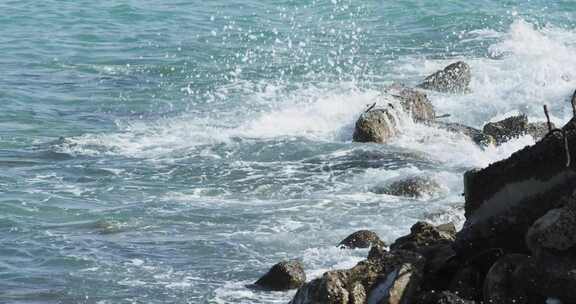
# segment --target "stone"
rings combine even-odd
[[[337,247],[350,249],[363,248],[368,248],[372,246],[380,246],[385,247],[386,245],[379,237],[375,232],[368,230],[361,230],[353,233],[347,237],[337,245],[339,246]]]
[[[449,65],[442,70],[436,72],[429,76],[420,84],[416,87],[446,93],[466,93],[470,91],[469,85],[471,81],[471,69],[469,65],[464,62],[460,61],[459,62],[453,63]]]
[[[399,84],[395,84],[385,89],[385,92],[400,100],[400,103],[404,112],[408,113],[415,122],[425,122],[434,120],[436,115],[433,105],[424,92]]]
[[[558,299],[563,303],[576,303],[576,260],[573,256],[566,258],[558,258],[553,254],[548,254],[537,257],[529,257],[526,262],[520,265],[514,274],[514,278],[520,282],[524,290],[540,296],[542,298],[554,298]]]
[[[445,225],[441,229],[425,222],[418,222],[411,227],[411,231],[409,235],[398,238],[390,247],[393,250],[402,249],[400,250],[418,251],[423,248],[434,245],[450,245],[455,240],[455,236],[452,230],[448,230]]]
[[[437,121],[432,121],[434,122],[430,122],[430,125],[438,128],[446,130],[453,133],[458,133],[470,138],[473,142],[482,147],[486,147],[491,145],[495,145],[496,143],[495,139],[491,136],[482,132],[482,131],[462,124],[456,123],[449,123]]]
[[[465,266],[458,270],[455,274],[450,282],[448,290],[456,294],[460,297],[467,300],[478,301],[482,298],[482,290],[483,278],[481,272],[473,266]]]
[[[491,136],[495,139],[497,146],[513,138],[520,137],[527,134],[528,126],[528,119],[526,115],[522,114],[523,115],[513,116],[497,122],[491,122],[486,124],[483,128],[483,133]]]
[[[466,221],[462,230],[458,232],[454,246],[459,255],[467,257],[487,248],[502,248],[505,252],[522,253],[529,252],[524,240],[528,230],[537,219],[545,215],[549,210],[562,207],[567,202],[565,198],[571,195],[576,186],[576,173],[573,161],[568,168],[564,140],[560,134],[555,133],[537,142],[533,145],[516,152],[508,158],[492,164],[485,169],[466,171],[464,179],[465,213]],[[576,151],[576,128],[569,125],[576,123],[575,119],[565,125],[569,151]]]
[[[403,304],[412,303],[415,298],[418,289],[425,260],[422,256],[416,253],[404,251],[388,252],[380,247],[372,247],[367,260],[362,261],[351,269],[328,271],[319,278],[313,280],[300,288],[290,303],[295,304],[357,304],[361,303],[378,304],[382,303],[397,304]]]
[[[373,192],[381,194],[386,194],[390,195],[407,197],[412,198],[418,198],[429,197],[440,192],[442,188],[440,184],[435,180],[429,177],[419,176],[411,176],[394,182],[385,187],[373,189]]]
[[[517,269],[521,266],[526,263],[529,257],[525,255],[515,254],[510,254],[501,258],[495,263],[492,265],[485,278],[483,286],[483,298],[485,303],[500,304],[516,303],[519,304],[527,303],[529,297],[520,282],[515,276]]]
[[[439,292],[431,291],[424,294],[418,299],[417,304],[474,304],[477,302],[463,299],[456,294],[448,291],[443,291]]]
[[[257,286],[265,289],[276,290],[287,290],[299,288],[306,282],[306,276],[302,264],[296,260],[292,260],[288,261],[283,261],[275,265],[263,276],[254,284]]]
[[[385,143],[398,134],[397,123],[398,125],[397,118],[389,109],[373,109],[361,114],[355,125],[355,129],[353,135],[353,141],[358,142],[364,142]]]
[[[548,126],[546,122],[534,122],[532,123],[528,123],[527,129],[527,133],[533,137],[536,141],[540,140],[546,136],[549,132]],[[551,125],[552,129],[555,129],[556,127],[552,122]]]

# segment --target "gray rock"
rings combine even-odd
[[[385,89],[386,92],[400,100],[400,103],[404,112],[408,113],[415,122],[427,122],[435,119],[436,114],[432,104],[425,93],[412,88],[410,88],[400,84],[395,84]]]
[[[528,147],[516,152],[508,158],[495,163],[483,169],[465,172],[464,181],[465,209],[466,221],[462,230],[458,232],[454,246],[458,254],[466,257],[488,248],[501,248],[506,252],[524,253],[528,251],[525,240],[526,233],[535,221],[552,209],[559,208],[566,204],[566,197],[572,195],[572,189],[576,189],[576,173],[573,168],[575,162],[571,162],[571,167],[567,168],[566,152],[563,138],[556,133]],[[570,151],[576,151],[576,128],[567,128],[568,147]]]
[[[429,76],[420,84],[417,87],[430,90],[447,93],[466,93],[470,91],[469,86],[471,79],[471,69],[469,65],[461,61],[448,65],[442,70],[436,72]]]
[[[485,303],[502,304],[516,303],[519,304],[527,303],[528,299],[528,296],[520,282],[515,276],[515,274],[518,268],[527,262],[529,256],[517,254],[510,254],[499,259],[489,270],[484,281],[483,290],[483,298]]]
[[[526,235],[526,242],[528,247],[534,256],[539,256],[543,250],[565,251],[570,249],[576,247],[576,200],[573,195],[566,198],[567,202],[562,208],[552,209],[533,223]]]
[[[395,117],[389,109],[373,109],[362,114],[356,122],[353,137],[353,141],[358,142],[364,142],[385,143],[398,134],[397,123],[397,117]]]
[[[283,261],[275,265],[262,277],[255,283],[255,285],[265,289],[276,290],[287,290],[299,288],[306,282],[306,276],[301,262],[294,260]]]
[[[347,237],[342,241],[338,245],[338,247],[351,249],[362,248],[368,248],[372,246],[380,246],[385,247],[386,245],[379,237],[375,232],[368,230],[362,230],[355,232]]]
[[[540,140],[546,136],[549,132],[548,126],[546,122],[535,122],[533,123],[528,123],[527,129],[527,133],[533,137],[536,141]],[[556,127],[552,122],[551,126],[554,130]]]
[[[439,193],[441,190],[441,186],[438,182],[431,178],[422,176],[413,176],[394,182],[387,186],[371,190],[376,193],[383,194],[413,198],[420,198],[433,195]]]
[[[295,304],[343,304],[386,303],[403,304],[412,303],[418,289],[422,269],[424,265],[424,258],[416,253],[403,251],[393,252],[388,252],[379,247],[372,247],[368,259],[347,270],[338,270],[326,272],[321,278],[315,279],[300,288],[290,303]]]

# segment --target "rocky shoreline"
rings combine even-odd
[[[435,226],[425,222],[419,222],[413,225],[409,234],[399,238],[388,247],[373,231],[364,230],[355,232],[337,245],[342,248],[371,248],[368,257],[350,269],[329,271],[307,283],[302,264],[296,260],[280,262],[254,284],[260,288],[275,290],[299,289],[289,304],[401,304],[544,303],[551,298],[563,303],[576,303],[576,160],[570,151],[576,151],[576,116],[560,129],[549,123],[530,123],[525,115],[513,116],[498,122],[490,122],[481,130],[458,124],[439,121],[432,104],[422,89],[451,93],[464,94],[470,90],[471,69],[465,62],[457,62],[429,76],[415,89],[396,84],[385,89],[392,99],[383,104],[374,104],[361,114],[356,124],[353,139],[358,142],[386,143],[401,132],[401,120],[406,119],[466,135],[480,146],[499,145],[515,137],[531,135],[537,142],[486,168],[470,170],[464,174],[465,220],[463,228],[458,232],[452,223]],[[417,197],[434,186],[434,182],[414,178],[403,181],[381,192],[400,196]],[[576,94],[571,101],[575,104]]]

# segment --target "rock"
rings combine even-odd
[[[469,65],[461,61],[448,65],[442,70],[436,72],[429,76],[420,84],[416,87],[446,93],[466,93],[470,91],[469,86],[471,79],[471,69]]]
[[[496,143],[495,139],[491,136],[486,134],[479,130],[471,127],[456,123],[449,123],[436,121],[432,121],[430,125],[438,128],[446,130],[453,133],[459,133],[466,136],[470,138],[473,142],[482,147],[486,147],[492,145]]]
[[[562,303],[576,303],[576,261],[573,256],[569,258],[558,258],[553,255],[545,255],[547,256],[533,257],[528,258],[527,261],[519,266],[513,277],[521,283],[525,290],[540,296],[542,298],[555,298],[560,299]]]
[[[513,138],[516,138],[527,134],[528,124],[528,119],[526,115],[522,114],[523,115],[513,116],[497,122],[491,122],[486,124],[483,128],[483,132],[488,135],[492,136],[495,140],[497,145],[499,145]]]
[[[392,183],[386,187],[373,189],[373,192],[381,194],[386,194],[390,195],[407,197],[412,198],[417,198],[428,197],[433,195],[441,191],[441,185],[433,179],[428,177],[420,176],[413,176]]]
[[[295,304],[349,304],[380,303],[401,304],[412,303],[418,289],[422,269],[424,265],[424,258],[416,253],[404,251],[388,252],[379,247],[372,247],[368,259],[359,263],[353,268],[346,270],[338,270],[326,272],[321,278],[315,279],[300,288],[290,303]]]
[[[533,137],[536,141],[540,140],[546,136],[549,132],[548,126],[546,122],[535,122],[533,123],[528,123],[527,129],[527,133]],[[556,127],[552,122],[551,126],[554,130]]]
[[[400,103],[404,112],[408,113],[415,122],[425,122],[434,120],[436,115],[434,108],[430,100],[428,99],[426,94],[422,92],[405,86],[400,84],[395,84],[385,89],[385,91],[389,94],[400,100]]]
[[[526,234],[526,242],[528,247],[534,256],[539,256],[543,250],[550,250],[558,252],[566,251],[572,248],[576,248],[576,200],[574,195],[564,198],[566,202],[563,207],[550,210],[544,215],[534,222]]]
[[[439,292],[433,291],[424,294],[418,299],[417,304],[474,304],[477,302],[473,301],[465,300],[453,293],[448,291],[443,291]]]
[[[447,229],[444,224],[441,229],[425,222],[418,222],[411,227],[411,234],[399,238],[389,247],[393,250],[402,249],[400,250],[418,251],[423,248],[434,245],[451,245],[455,238],[452,229]]]
[[[360,248],[368,248],[372,246],[379,246],[386,247],[386,245],[378,236],[375,232],[367,230],[362,230],[355,232],[347,237],[339,243],[338,247],[343,248],[351,249]]]
[[[483,298],[485,303],[501,304],[516,303],[518,304],[527,303],[528,297],[523,287],[515,276],[516,271],[519,267],[527,262],[529,256],[516,254],[510,254],[499,259],[489,270],[484,281],[483,290]]]
[[[456,294],[460,297],[467,300],[478,301],[482,298],[482,289],[483,279],[482,275],[479,270],[472,266],[466,266],[457,271],[455,275],[454,275],[450,284],[448,290]]]
[[[267,289],[274,290],[286,290],[300,288],[306,281],[306,276],[301,262],[294,260],[280,262],[275,265],[262,277],[255,283],[256,286]]]
[[[358,142],[364,142],[385,143],[398,134],[397,123],[398,125],[397,118],[389,109],[373,109],[360,115],[355,125],[355,130],[353,136],[353,141]]]
[[[492,164],[485,169],[468,171],[464,177],[465,211],[466,221],[462,230],[458,233],[454,246],[458,254],[465,257],[487,248],[501,248],[506,252],[527,253],[528,249],[524,240],[528,230],[536,220],[546,214],[549,210],[562,207],[566,202],[565,197],[572,195],[572,189],[576,188],[576,171],[573,171],[574,161],[568,169],[564,140],[559,134],[555,133],[528,147],[514,153],[509,158]],[[569,151],[576,151],[576,128],[569,125],[575,121],[565,125]]]

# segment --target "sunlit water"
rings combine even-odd
[[[405,122],[400,136],[388,145],[351,143],[353,124],[365,106],[379,100],[382,87],[397,81],[413,85],[430,73],[454,61],[463,59],[473,67],[472,93],[468,95],[428,94],[440,114],[452,114],[448,120],[482,128],[483,124],[521,111],[536,121],[543,121],[542,104],[547,104],[557,125],[572,117],[568,97],[576,86],[576,5],[568,1],[254,1],[0,1],[0,239],[0,303],[287,303],[294,293],[256,291],[245,288],[280,259],[301,258],[311,279],[328,269],[351,267],[366,255],[366,250],[343,251],[333,247],[346,235],[358,229],[374,229],[387,243],[406,233],[416,220],[463,223],[462,173],[470,168],[486,166],[533,142],[528,136],[484,151],[462,136]],[[443,186],[439,193],[417,200],[372,193],[370,189],[413,175],[431,176]]]

